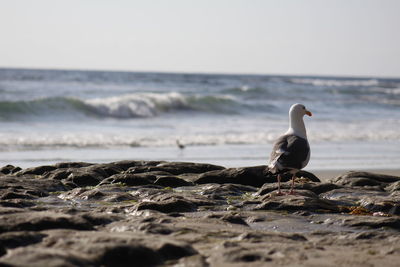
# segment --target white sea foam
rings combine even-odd
[[[282,133],[276,129],[253,132],[244,131],[232,133],[197,133],[177,134],[172,130],[162,134],[155,132],[147,131],[140,133],[126,131],[116,132],[73,132],[39,133],[0,133],[0,150],[8,150],[56,148],[74,148],[97,147],[101,148],[114,147],[172,147],[176,146],[176,140],[179,139],[181,143],[187,146],[204,146],[227,145],[256,144],[270,144]],[[326,142],[378,141],[395,141],[400,139],[400,133],[394,129],[379,129],[378,125],[366,128],[361,125],[349,126],[345,129],[343,125],[323,126],[317,129],[312,127],[308,127],[308,138],[311,143]]]
[[[353,87],[364,86],[377,86],[379,83],[379,81],[375,79],[367,79],[363,80],[353,79],[348,80],[342,79],[323,79],[303,78],[294,78],[289,80],[291,81],[291,82],[299,84],[309,84],[315,86],[323,86],[334,87],[349,86]]]
[[[92,107],[95,112],[101,115],[121,118],[142,117],[149,117],[157,115],[160,111],[167,111],[173,109],[180,109],[188,107],[187,99],[181,94],[174,92],[171,93],[160,94],[152,93],[141,93],[105,98],[99,98],[87,100],[84,102],[88,105]]]

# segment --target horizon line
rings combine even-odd
[[[354,75],[350,74],[316,74],[304,73],[300,74],[278,73],[247,72],[242,72],[204,71],[196,71],[156,70],[137,70],[115,69],[92,68],[88,68],[52,67],[14,67],[0,66],[0,70],[21,70],[64,71],[76,71],[99,72],[134,73],[143,73],[166,74],[177,74],[200,75],[217,75],[236,76],[234,75],[243,76],[260,76],[283,77],[311,77],[334,78],[358,78],[363,79],[367,78],[378,79],[400,79],[400,76],[371,75],[367,75],[357,74]]]

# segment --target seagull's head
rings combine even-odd
[[[299,103],[292,105],[289,111],[290,118],[291,117],[303,117],[305,115],[312,116],[312,113],[306,109],[306,107],[302,104],[297,104]]]

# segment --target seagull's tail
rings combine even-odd
[[[279,169],[277,165],[278,164],[277,160],[275,160],[273,161],[268,164],[268,168],[271,173],[275,174],[278,170]]]

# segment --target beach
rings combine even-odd
[[[326,77],[166,73],[54,70],[0,69],[0,264],[10,266],[212,266],[397,266],[400,259],[400,185],[400,79],[368,77]],[[288,127],[288,108],[296,102],[304,103],[314,116],[304,118],[311,150],[310,162],[296,177],[294,194],[288,194],[290,187],[290,175],[284,174],[282,187],[285,195],[277,195],[277,177],[266,167],[273,143]]]

